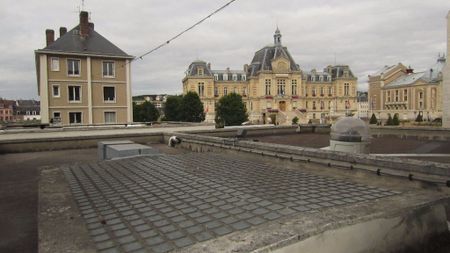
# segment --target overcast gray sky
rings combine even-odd
[[[132,64],[132,87],[134,95],[162,93],[174,94],[182,92],[181,81],[189,64],[197,58],[211,63],[213,69],[242,69],[244,64],[249,63],[257,50],[273,42],[273,34],[278,24],[282,34],[282,40],[302,70],[321,69],[330,64],[348,64],[358,77],[360,90],[367,90],[367,76],[384,66],[401,62],[418,70],[426,69],[435,63],[438,53],[446,52],[446,16],[450,8],[450,1],[446,0],[370,0],[366,1],[348,0],[238,0],[227,8],[165,47]],[[77,0],[26,0],[0,0],[0,97],[16,99],[21,98],[37,98],[34,50],[45,47],[45,28],[54,29],[56,34],[60,26],[66,26],[69,30],[78,24],[78,7],[82,2]],[[129,54],[137,56],[158,45],[208,14],[229,0],[85,0],[85,9],[90,12],[97,31]]]

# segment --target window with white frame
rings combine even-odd
[[[116,112],[104,112],[104,116],[105,124],[112,124],[116,123]]]
[[[232,76],[232,80],[235,81],[237,81],[237,74],[233,74]]]
[[[58,97],[56,98],[60,97],[60,85],[56,84],[53,84],[52,87],[52,96],[54,97]]]
[[[68,76],[79,76],[80,74],[80,60],[74,59],[67,59],[67,71]]]
[[[115,102],[116,98],[115,89],[115,87],[111,86],[104,86],[103,89],[104,101],[107,102]]]
[[[241,80],[244,81],[246,80],[246,75],[244,74],[241,75]]]
[[[81,86],[73,86],[69,85],[68,88],[68,94],[69,102],[80,102],[81,100]]]
[[[60,69],[59,62],[59,58],[57,57],[51,57],[51,71],[59,71]]]
[[[226,81],[228,80],[228,74],[223,74],[223,80]]]
[[[106,77],[114,77],[115,75],[115,63],[112,61],[104,61],[103,64],[103,76]]]
[[[69,112],[69,123],[72,124],[81,124],[82,122],[82,113],[80,112]]]
[[[218,81],[218,74],[214,74],[214,80],[217,81]]]

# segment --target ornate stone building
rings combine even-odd
[[[398,113],[401,120],[415,120],[418,115],[421,114],[424,120],[432,120],[438,117],[442,117],[442,72],[446,61],[444,56],[439,56],[435,65],[424,71],[420,72],[416,72],[400,63],[396,65],[386,66],[374,74],[369,76],[369,95],[370,111],[376,114],[377,118],[386,119],[390,113],[392,115]]]
[[[214,121],[215,111],[215,105],[221,97],[231,92],[240,93],[246,105],[250,121],[262,124],[267,123],[290,124],[294,117],[298,117],[302,123],[313,121],[322,122],[342,116],[348,113],[353,113],[357,110],[356,101],[357,79],[347,65],[328,66],[321,72],[314,70],[307,72],[302,71],[290,54],[287,48],[282,45],[281,40],[282,35],[277,27],[274,37],[274,44],[263,48],[257,51],[249,65],[245,64],[242,70],[212,70],[210,64],[203,61],[195,61],[190,64],[183,80],[183,93],[185,94],[189,91],[194,91],[198,93],[204,105],[206,113],[206,121],[210,122]]]

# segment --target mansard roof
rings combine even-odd
[[[295,62],[288,50],[287,47],[273,45],[271,46],[267,46],[263,48],[256,52],[253,58],[249,67],[248,74],[252,76],[256,76],[259,71],[267,70],[272,71],[272,64],[271,66],[272,61],[279,57],[284,57],[290,61],[290,71],[300,71],[299,66]]]

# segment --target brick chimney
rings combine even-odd
[[[48,29],[44,32],[46,32],[46,46],[48,46],[54,42],[54,30],[50,29]]]
[[[65,27],[60,27],[59,30],[60,36],[58,37],[61,37],[67,33],[67,28]]]
[[[88,12],[84,11],[81,11],[80,14],[80,22],[79,26],[80,36],[84,38],[86,38],[89,34],[89,16]]]
[[[406,68],[405,72],[407,73],[405,74],[412,74],[414,69],[413,69],[409,66],[410,67]]]

